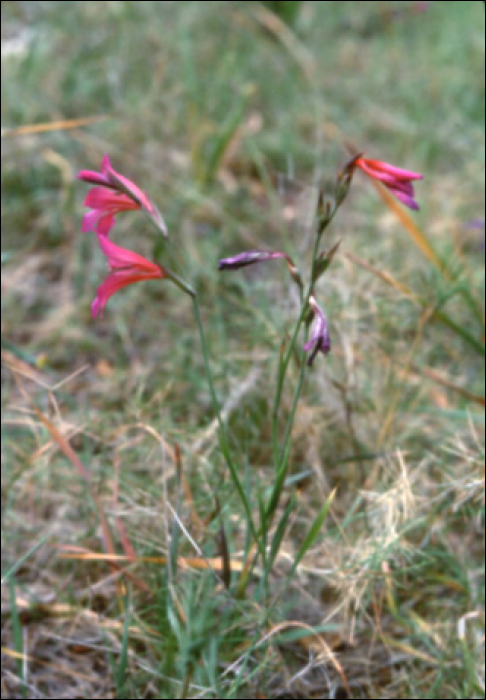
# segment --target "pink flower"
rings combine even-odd
[[[110,190],[104,187],[94,187],[89,191],[84,203],[84,205],[93,209],[84,215],[81,228],[82,232],[87,232],[93,229],[96,233],[107,236],[115,222],[115,215],[122,211],[138,209],[140,208],[131,198],[124,194]]]
[[[78,178],[88,183],[99,185],[90,190],[85,200],[84,205],[94,210],[89,212],[84,216],[82,224],[82,232],[93,230],[100,235],[107,235],[113,226],[115,215],[122,211],[138,209],[143,209],[150,215],[161,232],[167,236],[166,226],[158,209],[146,194],[131,181],[115,171],[112,167],[109,157],[105,154],[102,161],[100,172],[90,171],[82,171],[78,172]]]
[[[103,312],[104,308],[112,295],[124,287],[139,281],[154,279],[163,279],[170,275],[168,271],[156,264],[131,251],[127,250],[116,245],[105,235],[98,233],[98,240],[101,248],[108,260],[110,271],[106,279],[100,286],[91,307],[93,319]]]
[[[387,163],[380,161],[356,157],[351,163],[362,170],[370,177],[381,182],[405,205],[414,210],[418,210],[419,206],[414,199],[414,189],[411,181],[424,178],[421,174],[401,169]]]

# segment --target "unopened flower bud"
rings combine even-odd
[[[309,306],[314,316],[314,320],[310,339],[303,348],[306,353],[312,350],[307,363],[311,367],[318,352],[325,354],[329,353],[331,349],[331,342],[328,327],[327,320],[322,310],[317,303],[315,298],[312,294],[309,299]]]

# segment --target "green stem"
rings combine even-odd
[[[338,202],[330,213],[324,226],[319,225],[316,237],[312,256],[311,277],[305,297],[301,291],[301,311],[286,352],[280,356],[277,378],[277,384],[272,415],[272,441],[275,467],[276,471],[275,484],[266,507],[261,514],[261,522],[258,536],[254,539],[258,542],[260,555],[263,564],[265,580],[268,579],[269,572],[265,564],[264,540],[269,531],[282,494],[287,473],[289,460],[291,431],[297,407],[301,394],[305,377],[306,367],[305,359],[303,356],[299,379],[285,431],[282,446],[279,446],[278,431],[278,421],[280,405],[287,372],[297,342],[298,336],[308,310],[308,302],[313,291],[317,260],[322,234],[332,220],[341,202]],[[244,595],[251,571],[256,563],[256,554],[250,567],[248,567],[239,584],[239,594]]]
[[[277,380],[277,385],[272,416],[272,436],[275,465],[278,471],[280,460],[280,455],[285,452],[285,445],[280,451],[278,444],[278,416],[283,389],[287,372],[291,357],[293,353],[301,327],[307,312],[309,299],[311,295],[314,283],[313,283],[321,235],[317,235],[315,241],[312,259],[311,278],[308,288],[302,303],[301,312],[293,333],[288,350],[284,359],[279,365],[279,370]],[[333,217],[335,211],[333,211],[329,219],[329,224]]]
[[[193,673],[193,670],[191,666],[190,668],[186,670],[185,676],[182,689],[180,695],[180,700],[186,700],[189,690]]]
[[[226,425],[222,418],[220,405],[216,393],[210,365],[206,338],[204,328],[201,317],[197,294],[195,292],[192,297],[195,315],[199,333],[207,378],[214,410],[218,421],[220,446],[224,457],[244,508],[252,536],[259,549],[261,555],[264,556],[260,539],[254,525],[250,506],[238,474],[237,468],[233,462],[229,448],[227,430]]]
[[[177,286],[183,291],[189,295],[194,299],[196,295],[194,289],[181,278],[170,270],[164,267],[163,269],[166,275],[166,278],[171,280]]]
[[[280,461],[280,451],[278,441],[278,418],[281,399],[288,366],[304,318],[308,300],[308,296],[302,306],[301,313],[294,329],[289,348],[283,360],[279,364],[279,369],[277,379],[277,384],[272,415],[272,439],[275,465],[277,469]]]
[[[224,437],[226,443],[226,429],[221,416],[221,411],[218,399],[217,398],[212,375],[209,363],[209,358],[206,339],[203,325],[200,313],[200,309],[197,294],[194,293],[192,297],[196,320],[200,337],[206,374],[210,391],[214,409],[217,418],[220,431]]]
[[[305,359],[303,358],[298,384],[296,388],[290,414],[285,430],[281,446],[279,445],[278,428],[278,420],[281,400],[286,377],[291,358],[296,345],[298,336],[308,310],[308,303],[314,287],[317,262],[322,235],[333,219],[343,199],[335,204],[334,208],[329,214],[324,225],[318,222],[318,230],[316,235],[312,257],[311,274],[307,291],[303,300],[300,314],[284,359],[279,362],[279,368],[277,378],[277,386],[272,414],[272,439],[276,478],[274,489],[267,510],[267,517],[272,518],[277,508],[284,485],[288,467],[289,443],[296,410],[302,391],[306,368]]]

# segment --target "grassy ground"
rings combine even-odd
[[[2,697],[257,698],[479,698],[484,696],[484,362],[484,236],[466,223],[484,215],[484,11],[482,2],[372,2],[304,2],[292,30],[249,2],[99,2],[2,2]],[[340,253],[317,291],[330,319],[334,348],[327,358],[319,357],[307,379],[294,426],[288,492],[298,498],[271,577],[271,613],[256,570],[245,597],[221,585],[221,532],[214,495],[219,498],[235,583],[247,553],[245,517],[222,458],[190,301],[167,283],[137,285],[112,298],[102,319],[92,322],[89,307],[106,266],[91,237],[79,232],[86,186],[74,179],[79,169],[97,169],[103,154],[155,198],[167,221],[177,257],[200,295],[217,390],[228,418],[232,451],[258,510],[257,493],[266,493],[273,479],[270,419],[279,348],[295,322],[296,304],[279,263],[231,273],[217,273],[217,259],[251,248],[284,248],[306,267],[314,181],[330,183],[345,160],[346,138],[373,156],[425,174],[417,189],[421,211],[404,224],[360,173],[329,232],[329,245],[342,236]],[[127,213],[117,221],[116,241],[149,256],[163,251],[138,213]],[[336,486],[338,491],[326,523],[287,587],[285,578],[319,508]],[[117,553],[139,557],[129,565],[106,561],[109,544],[100,514],[105,514]],[[178,571],[163,563],[174,544],[175,518],[180,520]],[[72,129],[66,123],[35,132],[33,124],[103,117]],[[282,401],[288,412],[298,371],[294,366]],[[438,266],[419,249],[426,237],[442,262]],[[81,475],[81,462],[90,471],[91,489]]]

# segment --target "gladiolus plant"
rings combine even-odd
[[[302,275],[298,267],[286,251],[250,250],[219,260],[218,269],[226,274],[253,265],[282,259],[286,263],[290,284],[297,285],[300,308],[294,320],[293,330],[281,346],[278,360],[271,426],[275,475],[271,492],[266,495],[260,494],[258,517],[253,514],[252,502],[242,481],[241,466],[235,462],[227,427],[213,381],[197,294],[193,287],[169,269],[113,242],[109,237],[117,215],[129,210],[140,210],[150,217],[159,232],[167,236],[167,229],[159,211],[149,196],[129,179],[114,170],[108,157],[104,156],[99,172],[82,170],[77,177],[94,186],[88,193],[84,204],[91,209],[83,218],[82,232],[92,231],[108,263],[109,273],[98,289],[92,307],[93,318],[101,316],[110,297],[125,287],[140,281],[169,279],[192,298],[208,383],[220,433],[220,446],[232,481],[246,515],[249,533],[248,560],[239,580],[238,593],[244,595],[252,572],[259,560],[263,572],[262,583],[266,596],[270,598],[269,575],[286,529],[292,501],[278,523],[274,523],[284,491],[289,470],[292,427],[300,395],[311,367],[316,363],[316,370],[331,352],[331,335],[328,317],[317,301],[317,287],[328,272],[338,252],[339,241],[328,250],[322,250],[322,241],[325,233],[346,198],[356,170],[360,169],[368,176],[382,183],[404,204],[413,209],[418,209],[412,181],[422,178],[420,174],[399,168],[380,161],[367,159],[361,153],[348,162],[336,178],[333,198],[325,197],[323,191],[319,192],[315,220],[315,230],[311,262],[306,275]],[[290,364],[297,359],[298,377],[290,414],[283,419],[281,408],[284,386],[288,379]],[[332,493],[323,505],[296,561],[310,546],[329,510],[332,500]],[[326,298],[325,282],[319,291],[319,297]]]

